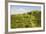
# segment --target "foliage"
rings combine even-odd
[[[29,28],[36,27],[40,27],[41,25],[41,11],[33,11],[23,14],[21,14],[11,15],[11,28]]]

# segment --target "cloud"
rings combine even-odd
[[[17,6],[19,5],[15,6],[17,5],[12,5],[11,8],[11,14],[20,14],[29,12],[33,10],[41,10],[41,6]]]

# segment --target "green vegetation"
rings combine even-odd
[[[37,11],[32,11],[27,13],[21,14],[11,15],[11,28],[28,28],[37,27],[41,27],[41,11],[39,11],[35,10]]]

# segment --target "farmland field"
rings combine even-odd
[[[28,13],[19,14],[11,15],[11,28],[30,28],[37,27],[41,27],[41,11],[35,10],[36,11],[26,12]]]

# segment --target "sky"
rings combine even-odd
[[[41,10],[41,6],[29,6],[17,5],[12,5],[11,4],[10,9],[11,14],[21,14],[25,13],[30,12],[33,10]]]

